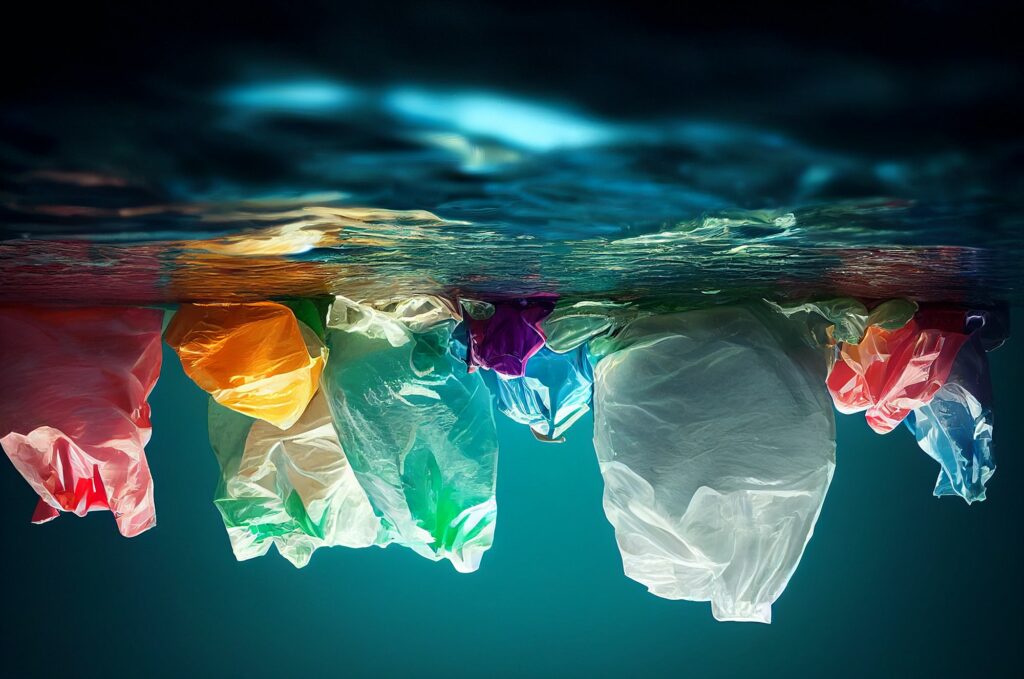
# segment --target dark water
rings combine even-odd
[[[906,296],[922,302],[1023,305],[1024,71],[1020,41],[999,37],[1020,22],[1012,3],[864,3],[815,9],[775,5],[746,9],[636,1],[622,9],[576,2],[535,13],[516,3],[335,3],[192,6],[187,1],[130,12],[104,2],[72,8],[27,7],[0,48],[7,69],[0,118],[0,303],[142,304],[339,294],[366,301],[429,291],[487,299],[540,293],[694,307],[752,298],[805,299],[848,294],[866,301]],[[930,496],[936,469],[904,430],[879,438],[857,417],[837,417],[838,471],[813,538],[770,627],[715,623],[704,605],[662,601],[625,577],[602,503],[588,417],[577,424],[566,446],[543,445],[501,417],[501,529],[481,571],[467,576],[398,550],[323,550],[300,572],[275,555],[237,564],[211,499],[218,471],[206,437],[206,396],[187,380],[169,349],[154,397],[154,438],[146,450],[157,482],[160,527],[132,541],[117,536],[106,514],[29,526],[35,495],[11,467],[3,477],[3,650],[14,677],[69,671],[88,677],[122,670],[161,675],[345,673],[355,676],[446,676],[472,672],[506,676],[967,675],[1013,675],[1020,668],[1023,547],[1019,529],[1020,362],[1013,340],[992,355],[999,471],[983,504]]]
[[[67,301],[138,302],[260,298],[330,292],[369,299],[414,292],[455,292],[489,297],[547,292],[566,296],[628,298],[672,295],[692,304],[746,296],[800,297],[842,293],[867,299],[903,295],[929,301],[1016,298],[1021,284],[1020,198],[999,192],[1005,168],[1014,162],[1014,149],[909,158],[837,152],[811,146],[771,130],[692,120],[607,120],[569,108],[489,92],[394,86],[366,89],[331,80],[294,78],[235,82],[178,103],[182,110],[140,117],[115,137],[72,128],[58,108],[15,113],[21,135],[6,146],[0,260],[6,301],[43,301],[58,295]],[[175,143],[167,128],[195,118],[203,125],[197,134],[213,153],[205,157]],[[19,140],[46,138],[56,150],[41,156],[17,147]]]
[[[0,118],[0,298],[6,301],[138,302],[256,298],[329,292],[368,298],[440,290],[488,297],[546,292],[583,297],[643,298],[671,296],[690,306],[748,296],[803,297],[842,293],[869,299],[902,295],[933,301],[1019,299],[1024,191],[1020,54],[1012,43],[992,39],[994,27],[1013,21],[1005,8],[897,5],[891,18],[836,8],[813,22],[797,10],[654,9],[641,3],[629,13],[590,4],[534,16],[511,7],[444,3],[401,11],[357,5],[291,12],[277,6],[254,12],[228,6],[197,13],[184,6],[155,7],[145,18],[102,7],[69,15],[46,43],[10,48],[15,70]]]

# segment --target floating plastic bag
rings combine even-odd
[[[835,341],[858,345],[869,326],[877,326],[884,330],[895,330],[904,326],[914,315],[917,309],[917,303],[903,299],[893,299],[880,304],[870,311],[860,302],[852,298],[836,298],[815,302],[796,304],[777,304],[769,302],[776,310],[788,316],[803,312],[817,314],[832,324],[831,334]]]
[[[992,390],[986,350],[1000,345],[1008,332],[1004,313],[972,312],[967,315],[967,329],[973,332],[957,354],[948,378],[929,403],[912,411],[904,421],[924,451],[940,464],[941,469],[934,491],[935,496],[958,495],[969,503],[985,500],[987,483],[994,473]]]
[[[520,377],[524,375],[526,365],[529,359],[544,346],[545,337],[539,325],[553,310],[555,303],[553,298],[494,303],[494,313],[487,318],[469,318],[470,333],[469,366],[491,369],[500,374],[512,377]]]
[[[161,362],[160,335],[163,311],[137,308],[97,308],[61,309],[0,307],[0,353],[6,361],[1,374],[0,441],[10,460],[41,498],[32,519],[36,523],[49,521],[65,510],[81,516],[92,510],[110,509],[123,536],[132,537],[156,525],[153,485],[144,450],[151,434],[148,397],[158,379]]]
[[[547,441],[558,441],[563,433],[584,414],[588,412],[592,394],[593,375],[589,354],[584,344],[569,353],[559,354],[545,347],[532,357],[527,366],[525,377],[508,378],[488,373],[488,381],[495,393],[498,410],[517,422],[528,425],[539,439]]]
[[[780,596],[801,558],[830,484],[835,464],[835,435],[832,409],[822,384],[826,367],[825,352],[811,348],[797,326],[763,308],[727,307],[638,319],[627,326],[617,338],[618,349],[601,360],[595,368],[595,446],[605,483],[604,508],[615,531],[626,575],[647,586],[650,592],[663,598],[710,601],[715,619],[771,622],[771,604]]]
[[[210,440],[221,468],[222,478],[216,493],[215,504],[221,514],[237,560],[245,560],[266,554],[272,544],[296,567],[305,567],[315,549],[325,546],[367,547],[385,541],[379,518],[375,515],[345,456],[334,429],[326,399],[318,393],[297,422],[285,431],[227,409],[210,399],[209,418]]]
[[[630,304],[598,301],[581,301],[574,303],[558,303],[552,313],[541,323],[541,328],[546,338],[546,347],[557,353],[565,353],[573,350],[595,337],[611,332],[641,313]]]
[[[238,412],[270,423],[281,429],[288,429],[299,419],[316,390],[326,356],[325,348],[314,332],[298,321],[290,309],[278,303],[265,302],[244,304],[183,304],[176,313],[165,334],[166,341],[177,353],[188,376],[219,403]]]
[[[431,559],[449,558],[458,571],[476,571],[483,553],[492,543],[496,510],[497,437],[489,393],[479,373],[468,373],[466,364],[448,350],[457,315],[451,304],[436,297],[418,297],[377,309],[339,298],[332,307],[328,323],[329,360],[323,376],[323,388],[328,399],[340,441],[367,496],[394,540]]]
[[[956,356],[967,337],[964,330],[965,316],[961,310],[930,310],[919,314],[900,329],[888,330],[876,325],[870,326],[859,344],[840,343],[839,358],[826,379],[837,410],[847,414],[866,410],[866,420],[874,431],[885,434],[898,426],[911,410],[926,405],[945,382]]]

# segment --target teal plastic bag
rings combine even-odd
[[[419,297],[375,308],[338,297],[328,319],[327,340],[330,352],[321,383],[331,407],[338,437],[366,494],[394,540],[433,560],[448,559],[461,573],[477,570],[482,555],[492,544],[496,513],[497,437],[489,393],[479,373],[469,374],[465,361],[449,350],[451,335],[459,319],[456,307],[437,297]]]

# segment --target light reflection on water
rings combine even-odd
[[[17,108],[5,113],[5,125],[50,141],[48,153],[35,153],[15,141],[0,147],[4,168],[0,262],[4,301],[142,302],[261,298],[333,293],[380,299],[403,293],[448,292],[490,297],[553,293],[568,297],[678,298],[682,304],[700,305],[749,296],[798,297],[843,293],[868,299],[904,295],[932,301],[1018,299],[1021,282],[1020,200],[1003,178],[1015,148],[904,158],[844,154],[808,146],[777,132],[702,121],[603,121],[573,108],[479,91],[437,91],[411,86],[368,88],[311,77],[227,84],[220,91],[178,97],[162,110],[132,110],[133,124],[114,119],[90,126],[63,110]],[[184,142],[171,131],[189,125]]]

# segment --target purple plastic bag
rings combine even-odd
[[[527,361],[544,346],[545,337],[540,328],[541,322],[554,310],[555,298],[539,298],[494,303],[494,315],[484,320],[470,319],[469,364],[471,370],[482,367],[510,377],[520,377],[524,375]]]

